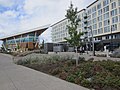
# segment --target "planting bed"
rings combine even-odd
[[[34,63],[34,61],[26,61],[28,62],[21,61],[25,63],[18,63],[30,68],[46,73],[57,77],[70,82],[86,87],[91,89],[100,90],[120,90],[120,62],[112,61],[111,60],[105,61],[92,61],[94,60],[85,61],[84,58],[80,58],[79,64],[76,68],[75,61],[76,60],[56,60],[55,61],[50,59],[50,61],[48,60],[50,62],[39,63],[38,63],[37,59]],[[55,59],[55,57],[53,58]]]

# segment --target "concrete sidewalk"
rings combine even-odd
[[[90,58],[94,58],[95,61],[97,61],[107,60],[120,61],[120,58],[116,58],[108,57],[101,57],[93,56],[91,51],[90,53],[89,51],[89,54],[85,53],[81,55],[80,56],[80,57],[84,57],[86,59],[84,60],[89,60]],[[100,52],[102,53],[96,52],[96,56],[98,53],[100,55],[105,53]]]
[[[89,90],[85,88],[68,82],[62,80],[52,76],[36,71],[22,66],[16,65],[12,62],[12,57],[11,57],[7,55],[0,54],[0,90]]]

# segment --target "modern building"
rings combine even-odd
[[[113,45],[113,48],[115,44],[120,44],[120,0],[98,0],[94,2],[86,8],[87,13],[88,17],[88,24],[89,28],[91,26],[93,33],[95,42],[96,40],[100,40],[104,47],[106,45],[111,45],[109,44]],[[91,30],[88,30],[88,35],[91,36]]]
[[[93,33],[94,41],[96,49],[101,50],[100,44],[102,47],[103,48],[105,46],[111,45],[111,48],[117,45],[118,47],[120,44],[120,0],[96,0],[91,4],[86,7],[86,9],[84,9],[78,12],[78,16],[80,15],[81,22],[78,27],[78,31],[80,31],[84,32],[84,15],[87,15],[88,17],[87,19],[88,23],[88,28],[89,26],[88,30],[87,28],[88,40],[90,43],[91,39]],[[68,30],[66,29],[66,25],[68,25],[68,23],[67,19],[64,19],[59,22],[58,22],[53,25],[52,26],[52,41],[57,43],[65,41],[64,38],[65,37],[69,37]]]
[[[67,19],[66,18],[56,23],[51,26],[52,28],[52,33],[51,31],[52,37],[52,42],[55,43],[61,43],[65,42],[65,39],[63,38],[69,38],[68,30],[67,29],[67,25],[69,25],[69,23]],[[80,22],[77,30],[79,31],[77,32],[82,32],[84,29],[84,23],[82,22]],[[78,16],[80,19],[84,19],[82,18],[84,15],[85,9],[82,10],[78,12]]]
[[[29,50],[38,49],[39,41],[39,35],[41,35],[44,31],[48,29],[50,25],[45,25],[47,26],[43,26],[29,30],[15,34],[10,35],[0,38],[0,40],[4,41],[3,42],[3,46],[5,50],[10,49],[13,51],[20,50],[24,51]]]

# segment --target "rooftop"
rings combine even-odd
[[[9,38],[16,36],[17,36],[30,33],[34,32],[38,32],[39,31],[48,29],[50,27],[50,23],[49,25],[46,25],[35,28],[27,30],[20,32],[19,32],[12,34],[1,37],[0,36],[0,40],[6,39]]]

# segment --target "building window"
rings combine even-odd
[[[116,7],[116,2],[113,2],[111,5],[111,9],[117,8]]]
[[[104,21],[104,26],[106,26],[110,24],[109,21],[109,19]]]
[[[99,16],[98,19],[98,21],[102,21],[102,16]]]
[[[109,12],[105,14],[104,15],[104,19],[110,18],[109,17]]]
[[[103,6],[105,6],[109,4],[109,0],[104,0],[103,2]]]
[[[95,12],[96,11],[96,7],[95,5],[92,9],[92,12]]]
[[[99,28],[102,27],[102,22],[99,22]]]
[[[119,16],[119,23],[120,21],[120,14]]]
[[[88,21],[88,26],[91,25],[91,21],[92,20]]]
[[[98,15],[101,15],[102,14],[102,10],[101,8],[98,12]]]
[[[97,35],[97,30],[93,30],[93,35]]]
[[[103,9],[104,11],[104,13],[108,11],[109,11],[109,6],[108,6]]]
[[[112,31],[116,31],[117,29],[117,24],[113,24],[115,25],[111,25],[111,29]]]
[[[104,27],[104,33],[110,32],[110,26],[106,26],[108,27]]]
[[[118,6],[120,6],[120,0],[118,0]]]
[[[106,40],[109,39],[109,36],[106,36]]]
[[[93,27],[93,29],[96,29],[97,28],[97,24],[94,24]]]
[[[97,18],[93,19],[93,24],[96,23],[96,19]]]
[[[95,18],[96,16],[96,12],[92,14],[92,18]]]
[[[88,10],[88,15],[92,14],[91,13],[91,9]]]
[[[114,0],[110,0],[111,4]]]
[[[102,34],[103,32],[103,28],[99,28],[101,29],[98,29],[98,34]]]
[[[101,9],[101,3],[100,2],[97,6],[97,9]]]
[[[118,16],[114,17],[112,19],[112,24],[119,22],[118,21]]]
[[[120,7],[119,9],[119,15],[120,13]]]
[[[117,9],[115,9],[111,11],[111,16],[113,16],[117,15]]]

